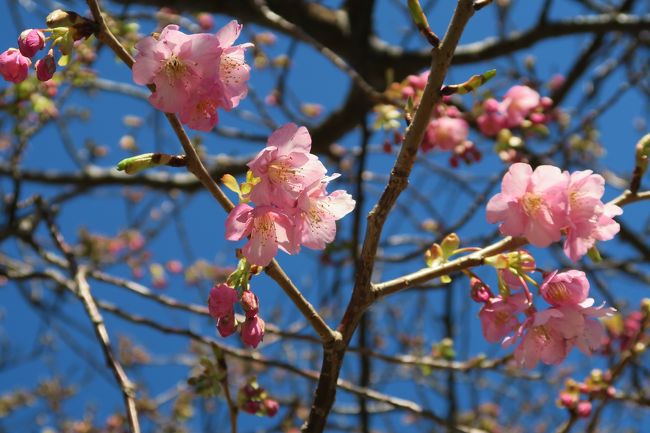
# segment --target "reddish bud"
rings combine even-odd
[[[236,329],[236,323],[234,315],[234,311],[233,313],[223,316],[218,319],[217,325],[217,329],[219,333],[222,337],[227,337],[235,333]]]
[[[246,318],[251,318],[257,315],[259,311],[259,301],[257,296],[253,292],[249,290],[245,290],[242,295],[240,302],[246,314]]]
[[[252,317],[247,317],[246,320],[242,326],[241,333],[241,338],[244,344],[251,347],[256,348],[262,340],[264,335],[265,329],[265,324],[263,320],[257,316]]]
[[[212,15],[208,13],[199,13],[197,17],[197,20],[198,24],[203,31],[206,32],[211,31],[214,26],[214,19]]]
[[[242,411],[243,411],[250,414],[255,414],[260,410],[261,406],[259,402],[251,401],[246,401],[242,406]]]
[[[589,416],[591,414],[592,406],[591,402],[587,401],[580,401],[577,406],[576,411],[576,415],[577,413],[578,417],[585,418]]]
[[[278,402],[272,399],[266,399],[263,401],[263,405],[267,416],[272,417],[277,413],[279,409],[279,405]]]
[[[472,277],[470,280],[471,287],[471,291],[470,295],[473,300],[478,303],[485,303],[489,301],[489,299],[493,297],[491,290],[480,280],[478,278]]]
[[[570,408],[574,407],[578,400],[576,395],[572,393],[562,392],[560,393],[560,397],[559,399],[560,403],[563,407]]]
[[[44,35],[41,31],[33,29],[28,29],[23,31],[20,35],[18,39],[18,44],[21,54],[25,56],[30,58],[34,56],[38,51],[44,48],[45,43],[45,39]]]
[[[43,58],[38,60],[35,65],[36,75],[39,81],[46,81],[50,80],[53,76],[56,70],[56,63],[54,59],[53,50],[50,49],[47,55]]]

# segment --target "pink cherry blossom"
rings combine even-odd
[[[223,87],[223,106],[227,111],[239,105],[240,100],[246,97],[248,90],[247,82],[250,75],[250,66],[245,63],[244,53],[246,48],[252,47],[253,43],[247,43],[233,46],[234,41],[238,38],[242,28],[242,25],[233,20],[217,32],[216,37],[220,47],[223,51],[221,55],[219,66],[219,79]]]
[[[296,239],[300,239],[300,243],[309,248],[320,250],[325,248],[326,244],[334,240],[336,233],[336,222],[354,209],[355,202],[349,194],[342,190],[337,190],[328,195],[325,190],[328,183],[340,175],[336,174],[317,181],[303,190],[297,198],[297,209],[295,217]]]
[[[182,123],[193,129],[206,132],[210,131],[217,125],[218,121],[217,109],[220,103],[219,96],[222,92],[218,83],[212,83],[214,84],[206,89],[200,89],[189,97],[179,111],[179,116]]]
[[[241,328],[241,338],[244,344],[252,347],[256,348],[262,340],[264,335],[265,329],[265,323],[258,315],[251,317],[247,317]]]
[[[19,49],[10,48],[1,54],[0,55],[0,73],[6,81],[9,81],[15,83],[19,83],[25,80],[28,74],[28,71],[31,64],[31,60],[20,53]]]
[[[18,44],[20,52],[26,57],[32,58],[38,51],[44,48],[45,44],[45,38],[44,34],[40,31],[35,29],[27,29],[20,33],[18,40]]]
[[[480,131],[487,136],[491,137],[496,136],[499,131],[507,127],[507,120],[505,112],[502,105],[497,100],[490,98],[483,102],[484,113],[477,118],[477,124]]]
[[[520,325],[517,314],[523,312],[529,307],[527,299],[523,293],[519,293],[509,296],[506,300],[501,297],[492,298],[480,309],[479,316],[482,327],[484,337],[489,342],[495,343],[500,341],[509,334],[517,329]]]
[[[501,234],[515,236],[525,236],[531,244],[540,247],[545,247],[561,238],[561,230],[566,226],[566,217],[568,176],[564,174],[556,167],[545,165],[539,166],[533,171],[530,165],[523,163],[516,163],[511,165],[502,182],[502,191],[490,199],[487,205],[487,220],[491,223],[502,222],[500,228]]]
[[[222,317],[234,314],[233,305],[238,299],[236,290],[224,283],[212,287],[208,300],[208,305],[210,314],[213,318],[218,319]]]
[[[565,272],[559,273],[555,271],[547,275],[540,287],[540,292],[543,298],[550,304],[554,306],[576,306],[587,299],[589,292],[589,283],[584,272],[576,270],[570,270]]]
[[[249,236],[250,238],[242,249],[243,254],[250,263],[261,266],[267,266],[275,256],[279,248],[290,254],[294,254],[299,247],[295,240],[293,222],[285,212],[281,209],[270,206],[261,206],[254,208],[242,202],[230,212],[226,221],[226,240],[237,241]]]
[[[530,369],[534,368],[540,360],[546,365],[559,364],[568,355],[568,348],[567,343],[560,333],[551,327],[544,324],[535,324],[532,318],[532,325],[528,328],[523,336],[520,344],[515,350],[514,355],[515,361],[525,368]]]
[[[138,42],[135,47],[138,51],[133,68],[133,78],[135,82],[142,85],[155,83],[156,89],[149,99],[153,106],[163,111],[173,113],[178,111],[187,101],[195,90],[214,81],[220,62],[222,51],[217,38],[208,34],[187,35],[179,31],[178,25],[168,25],[163,29],[158,38],[147,37]]]
[[[567,234],[564,249],[566,255],[575,262],[587,252],[594,245],[596,240],[611,240],[619,230],[619,225],[611,218],[623,212],[617,205],[606,205],[601,202],[601,198],[604,193],[604,180],[601,175],[593,174],[591,170],[572,172],[567,193],[568,197],[568,225],[566,230]]]
[[[503,102],[505,110],[507,122],[507,126],[511,128],[519,126],[533,110],[540,105],[541,98],[538,92],[527,86],[518,85],[509,89],[504,96]]]
[[[293,207],[300,192],[306,187],[323,178],[326,172],[325,168],[315,155],[310,154],[311,144],[311,138],[306,128],[289,123],[274,131],[268,140],[267,147],[260,152],[248,165],[255,176],[261,179],[260,183],[256,185],[251,194],[251,200],[256,204],[273,204],[287,208]]]
[[[469,129],[467,122],[463,119],[444,116],[439,118],[433,119],[428,126],[421,146],[423,151],[428,151],[434,148],[438,148],[447,151],[452,150],[467,140]]]

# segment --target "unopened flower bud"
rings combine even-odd
[[[209,32],[214,26],[214,19],[212,15],[211,14],[202,12],[197,15],[197,22],[200,28],[205,32]]]
[[[560,405],[567,408],[571,408],[574,407],[578,400],[576,395],[572,393],[565,392],[561,392],[560,395],[559,401]]]
[[[234,311],[233,313],[219,318],[217,323],[217,327],[219,334],[223,337],[227,337],[235,333],[236,329],[236,323],[234,315]]]
[[[31,61],[28,57],[23,56],[18,49],[10,48],[1,54],[0,55],[0,73],[6,81],[9,81],[15,83],[20,83],[26,79]]]
[[[247,317],[246,320],[242,326],[241,333],[241,338],[244,344],[252,347],[256,348],[262,340],[264,335],[265,329],[265,323],[258,315],[253,317]]]
[[[470,280],[471,290],[470,295],[473,300],[478,303],[484,303],[488,302],[493,295],[489,287],[477,278],[473,277]]]
[[[242,406],[242,411],[243,411],[250,414],[255,414],[259,411],[261,406],[259,402],[253,401],[246,401]]]
[[[246,318],[251,318],[257,315],[259,311],[259,301],[257,297],[253,292],[249,290],[245,290],[242,295],[241,300],[241,304],[246,314]]]
[[[45,42],[45,38],[44,34],[40,31],[35,29],[27,29],[20,34],[18,38],[18,44],[20,52],[25,56],[30,58],[34,56],[38,51],[44,48]]]
[[[276,401],[272,399],[268,398],[263,401],[263,405],[267,416],[272,417],[277,413],[279,409],[279,405],[277,401]]]
[[[580,401],[577,405],[576,412],[577,416],[582,418],[586,418],[587,417],[591,414],[592,406],[591,402],[587,401]]]
[[[53,53],[53,49],[50,49],[47,55],[43,58],[38,60],[35,65],[36,75],[39,81],[46,81],[50,80],[53,76],[56,70],[56,64]]]

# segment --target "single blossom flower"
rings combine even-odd
[[[289,123],[274,131],[269,138],[267,145],[248,165],[255,176],[261,179],[251,193],[251,199],[256,205],[271,204],[287,208],[293,207],[300,192],[306,187],[323,178],[327,171],[316,155],[310,154],[311,144],[311,138],[306,128]]]
[[[140,85],[155,84],[156,89],[149,99],[153,106],[165,112],[175,113],[182,107],[197,89],[211,85],[216,79],[216,72],[219,67],[222,50],[217,39],[213,35],[205,34],[187,35],[179,31],[178,25],[168,25],[163,29],[158,38],[147,37],[138,42],[135,47],[138,51],[133,68],[133,80]]]
[[[252,42],[233,46],[234,41],[238,38],[243,26],[235,21],[232,21],[218,31],[216,35],[220,47],[223,51],[220,59],[218,76],[223,88],[223,106],[226,110],[230,110],[238,105],[241,99],[246,97],[248,90],[247,82],[250,76],[250,66],[245,63],[244,53],[246,49],[253,46]]]
[[[589,170],[575,172],[570,174],[570,180],[567,193],[568,197],[568,217],[564,247],[565,254],[574,262],[587,253],[590,248],[594,246],[596,240],[611,240],[621,227],[611,218],[623,212],[618,206],[610,204],[606,205],[600,201],[604,193],[604,180],[602,176],[593,173]]]
[[[577,306],[588,298],[589,290],[589,283],[584,272],[576,270],[570,270],[562,273],[554,271],[546,276],[540,287],[540,292],[545,301],[552,305],[557,307],[568,306]]]
[[[484,113],[477,118],[477,124],[480,131],[485,135],[489,137],[493,137],[497,135],[500,130],[507,127],[507,120],[505,111],[502,105],[495,98],[490,98],[483,102]]]
[[[19,49],[10,48],[1,54],[0,55],[0,73],[6,81],[9,81],[15,83],[19,83],[23,81],[27,78],[29,68],[31,64],[31,60],[20,53]]]
[[[244,344],[256,348],[262,340],[264,335],[265,329],[265,323],[258,315],[251,317],[247,317],[245,321],[242,325],[241,332],[241,338]]]
[[[275,256],[279,248],[290,254],[294,254],[299,248],[294,236],[293,222],[285,212],[281,209],[270,206],[260,206],[255,208],[243,203],[236,206],[229,214],[226,221],[226,240],[237,241],[249,236],[250,238],[243,248],[242,253],[250,263],[261,266],[267,266]]]
[[[469,127],[467,123],[464,119],[444,116],[432,120],[428,126],[422,144],[422,150],[427,151],[436,148],[446,151],[452,150],[466,141],[469,133]]]
[[[18,42],[19,49],[22,55],[30,58],[34,56],[38,51],[44,48],[45,44],[45,38],[44,34],[40,31],[35,29],[26,29],[19,35]]]
[[[479,313],[484,338],[489,342],[494,343],[501,341],[512,332],[518,329],[520,325],[517,314],[526,310],[529,306],[526,296],[522,293],[518,293],[510,296],[506,299],[499,297],[491,298],[488,302],[484,304]]]
[[[568,176],[564,174],[556,167],[545,165],[539,166],[533,171],[530,165],[523,163],[512,164],[502,180],[502,191],[490,199],[487,205],[487,220],[491,223],[501,222],[500,228],[501,234],[515,236],[525,236],[531,244],[540,247],[545,247],[561,238],[562,230],[566,225],[567,194]]]
[[[518,127],[534,109],[540,106],[541,98],[538,92],[527,86],[518,85],[509,89],[504,96],[503,104],[506,117],[506,123],[509,128]]]
[[[527,319],[527,322],[521,326],[527,328],[523,334],[519,346],[515,349],[514,356],[516,362],[525,368],[530,369],[534,368],[540,360],[547,365],[559,364],[567,356],[569,349],[567,342],[560,333],[546,323],[548,319],[539,317],[539,312],[532,318]]]
[[[326,245],[334,240],[336,233],[336,221],[342,218],[354,209],[355,202],[349,194],[342,190],[337,190],[329,194],[325,193],[328,182],[340,175],[336,174],[317,181],[302,191],[298,197],[294,219],[296,232],[296,239],[299,239],[301,244],[309,248],[319,250],[324,249]]]

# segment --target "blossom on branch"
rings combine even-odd
[[[534,171],[528,163],[517,163],[510,166],[502,181],[502,191],[490,199],[487,205],[487,220],[491,223],[501,222],[500,227],[501,234],[513,236],[525,236],[531,244],[540,247],[545,247],[560,239],[563,233],[567,236],[564,245],[565,254],[574,262],[578,260],[594,246],[596,241],[604,241],[612,239],[621,227],[612,218],[623,213],[620,208],[612,204],[604,204],[601,200],[604,190],[604,179],[588,170],[570,173],[548,165],[539,166]]]
[[[138,42],[135,47],[138,51],[133,68],[133,80],[140,85],[155,84],[155,90],[149,99],[153,106],[162,111],[170,113],[179,113],[182,122],[191,128],[203,131],[210,131],[217,123],[216,108],[230,110],[238,105],[241,99],[246,96],[250,67],[245,63],[244,51],[253,44],[232,45],[242,29],[236,21],[232,21],[214,35],[205,33],[190,35],[180,32],[177,25],[167,25],[158,36],[147,37]]]
[[[246,202],[248,198],[258,207],[253,207],[246,203],[239,204],[231,212],[226,221],[226,239],[236,241],[249,237],[241,252],[252,265],[267,266],[280,249],[290,254],[296,254],[302,246],[319,250],[335,239],[337,221],[353,210],[355,202],[349,194],[341,189],[328,194],[326,190],[327,184],[340,175],[325,176],[326,169],[316,155],[311,154],[311,138],[306,128],[289,123],[272,133],[265,148],[248,164],[256,181],[246,184],[251,194],[240,195]]]

